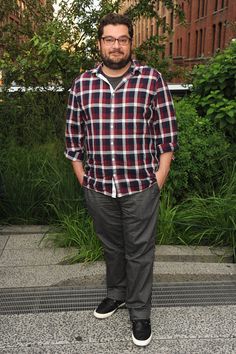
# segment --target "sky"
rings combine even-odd
[[[61,0],[55,0],[55,4],[53,5],[54,9],[54,13],[56,14],[59,8]],[[98,2],[98,0],[94,0],[94,3],[95,7]],[[68,0],[67,3],[69,4],[74,0]]]

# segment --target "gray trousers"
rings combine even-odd
[[[151,300],[153,277],[153,270],[157,217],[157,212],[159,204],[159,198],[160,192],[156,183],[153,186],[141,192],[118,198],[113,198],[91,190],[84,188],[86,204],[89,212],[93,219],[95,230],[103,246],[106,265],[107,296],[117,300],[124,300],[129,311],[131,320],[140,319],[146,319],[150,318],[151,308]]]

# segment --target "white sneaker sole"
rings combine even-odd
[[[133,342],[135,345],[143,347],[148,345],[151,341],[152,337],[152,333],[149,338],[145,340],[137,340],[134,336],[132,332],[132,338]]]
[[[125,307],[125,302],[121,304],[116,308],[116,309],[110,312],[103,314],[96,312],[96,308],[94,311],[94,313],[93,313],[96,318],[100,319],[104,319],[109,317],[115,313],[118,309],[123,307],[124,305]]]

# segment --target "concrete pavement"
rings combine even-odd
[[[131,335],[131,326],[126,308],[118,311],[115,315],[108,319],[101,321],[94,318],[91,310],[87,311],[64,311],[59,312],[6,314],[0,316],[0,354],[47,353],[53,354],[82,353],[145,353],[168,354],[236,354],[236,301],[234,305],[206,306],[171,306],[153,308],[152,315],[153,340],[147,348],[138,348],[132,344]],[[8,289],[28,289],[34,287],[77,287],[84,288],[88,287],[105,286],[105,270],[104,263],[63,265],[64,257],[76,252],[76,249],[55,249],[45,246],[40,241],[47,228],[39,226],[35,227],[0,227],[0,293]],[[156,260],[154,270],[154,282],[187,282],[224,281],[236,284],[236,265],[232,263],[232,256],[229,249],[211,249],[204,247],[197,248],[175,247],[163,247],[156,248]]]

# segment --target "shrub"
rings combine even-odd
[[[55,208],[62,210],[66,213],[75,208],[77,204],[83,203],[81,196],[81,190],[75,177],[73,174],[71,166],[63,155],[63,148],[60,142],[55,142],[48,144],[35,146],[30,148],[15,146],[14,143],[9,145],[2,153],[0,157],[0,162],[4,187],[4,193],[3,197],[0,201],[0,213],[2,222],[15,223],[48,223],[53,222],[56,218]]]
[[[182,203],[176,207],[173,219],[175,233],[181,242],[194,245],[199,244],[203,245],[224,246],[231,246],[235,262],[236,260],[236,164],[234,164],[233,168],[228,167],[225,174],[222,178],[219,189],[206,198],[196,195],[187,199]]]
[[[3,148],[7,145],[9,140],[14,140],[16,145],[25,146],[31,146],[54,141],[58,138],[60,139],[64,139],[65,112],[67,97],[68,95],[62,92],[31,92],[19,93],[20,92],[12,94],[3,94],[0,103],[0,124],[1,144]]]
[[[193,79],[193,97],[200,115],[205,116],[214,122],[218,128],[220,128],[229,137],[234,141],[236,137],[236,105],[235,101],[236,93],[236,83],[235,79],[236,65],[236,43],[232,42],[230,46],[223,52],[219,53],[214,57],[205,65],[201,65],[195,68],[192,73]]]
[[[230,145],[226,140],[222,132],[217,130],[212,121],[206,119],[198,115],[192,103],[191,99],[184,99],[175,103],[179,132],[179,142],[180,148],[175,154],[175,159],[172,164],[169,178],[166,187],[177,202],[182,200],[193,193],[198,193],[203,196],[206,195],[217,186],[219,177],[223,169],[222,161],[229,160],[231,156],[230,149]]]

